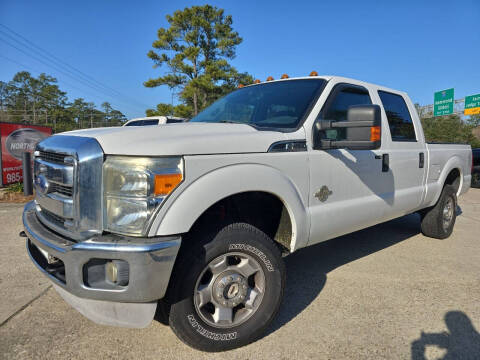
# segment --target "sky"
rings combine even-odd
[[[278,79],[284,72],[291,76],[306,76],[314,69],[320,74],[345,76],[408,92],[413,101],[425,105],[433,103],[433,92],[454,87],[456,99],[480,93],[480,0],[392,1],[346,0],[324,1],[320,0],[296,1],[270,0],[208,1],[212,5],[222,8],[233,17],[233,27],[243,39],[231,63],[241,72],[248,72],[263,81],[270,75]],[[160,102],[172,103],[172,94],[167,87],[147,88],[142,85],[144,81],[162,75],[164,68],[154,68],[151,60],[146,56],[159,28],[168,26],[165,16],[177,10],[194,5],[204,5],[208,2],[164,1],[83,0],[77,1],[0,0],[0,23],[29,41],[21,43],[16,35],[0,25],[0,80],[9,81],[17,71],[27,70],[35,76],[44,72],[57,78],[61,89],[67,92],[70,101],[79,96],[98,105],[107,100],[129,118],[144,116],[145,108],[153,108]],[[54,56],[57,62],[40,56],[39,48]],[[83,81],[71,74],[78,74],[79,70]]]

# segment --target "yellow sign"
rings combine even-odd
[[[472,108],[464,109],[464,115],[471,115],[480,114],[480,107],[475,107],[477,108]]]
[[[469,115],[480,114],[480,94],[475,95],[467,96],[466,95],[465,100],[464,115]]]

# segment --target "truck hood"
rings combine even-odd
[[[66,132],[58,135],[65,135],[87,137],[96,139],[102,147],[105,154],[118,155],[130,155],[153,156],[211,154],[241,153],[252,152],[266,152],[272,143],[287,139],[284,133],[272,131],[259,131],[248,125],[225,123],[176,123],[156,126],[122,127],[100,128],[88,129]]]

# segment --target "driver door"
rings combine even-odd
[[[310,183],[309,204],[311,220],[309,245],[361,229],[379,222],[388,217],[393,200],[393,180],[390,172],[382,172],[382,166],[383,160],[381,154],[386,152],[384,141],[379,150],[357,150],[339,149],[321,150],[311,149],[309,155],[310,163]],[[320,119],[342,121],[347,120],[347,111],[350,106],[372,104],[372,97],[368,89],[362,86],[340,82],[333,87],[319,114]],[[333,140],[345,140],[345,129],[331,129],[323,132],[322,136]]]

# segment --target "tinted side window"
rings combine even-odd
[[[159,121],[157,120],[143,120],[142,126],[145,126],[158,125]]]
[[[126,126],[140,126],[142,125],[142,121],[133,121],[135,122],[131,122],[125,125]]]
[[[158,125],[158,120],[140,120],[138,121],[131,122],[127,124],[125,125],[127,126],[145,126],[154,125]]]
[[[406,104],[402,96],[382,91],[378,91],[379,95],[386,113],[392,138],[392,141],[416,141],[416,136],[412,120]]]
[[[327,103],[327,107],[323,113],[323,119],[341,121],[346,121],[348,108],[353,105],[365,105],[372,104],[371,99],[368,92],[365,88],[357,86],[342,87],[342,90],[333,93],[334,99],[329,103]],[[326,131],[326,138],[334,140],[346,140],[346,129],[332,129]]]
[[[183,120],[175,119],[167,119],[167,124],[174,123],[179,123],[183,122]]]

